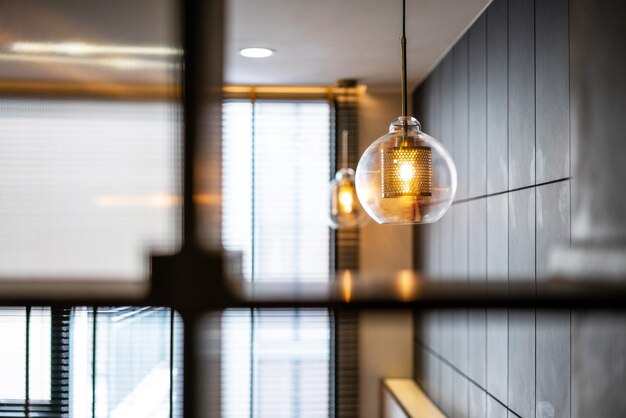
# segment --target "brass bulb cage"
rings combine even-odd
[[[424,146],[409,146],[405,147],[394,147],[381,150],[381,193],[383,198],[393,198],[406,196],[413,197],[428,197],[432,196],[432,148]],[[408,171],[408,176],[404,175],[403,171]]]

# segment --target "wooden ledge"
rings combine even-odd
[[[445,416],[439,409],[412,379],[383,379],[381,386],[382,394],[382,418],[445,418]]]

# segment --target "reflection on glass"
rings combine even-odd
[[[341,288],[343,292],[343,297],[345,302],[350,302],[352,295],[353,278],[351,270],[346,270],[341,273]]]
[[[410,270],[402,270],[397,273],[395,278],[397,294],[401,300],[406,301],[412,300],[416,295],[418,288],[418,277],[414,271]]]
[[[106,277],[135,280],[146,276],[149,250],[173,250],[178,244],[178,162],[175,105],[166,103],[18,100],[4,99],[0,104],[0,188],[0,277]]]
[[[96,339],[96,381],[95,400],[97,417],[169,417],[170,361],[170,338],[169,333],[170,313],[167,309],[137,308],[124,308],[106,309],[102,308],[97,310]]]

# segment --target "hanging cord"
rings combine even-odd
[[[407,71],[406,54],[406,15],[405,11],[406,7],[406,0],[402,0],[402,33],[401,42],[402,70],[401,74],[402,92],[402,116],[404,117],[408,116],[407,95],[407,82],[406,75]],[[406,122],[402,125],[404,125],[406,132]]]
[[[341,156],[341,169],[348,169],[348,157],[347,153],[348,149],[348,145],[349,125],[350,121],[349,116],[350,92],[347,81],[343,86],[343,96],[342,117],[344,122],[342,131]]]
[[[348,129],[344,129],[342,132],[342,168],[347,170],[348,166],[348,137],[349,133]]]

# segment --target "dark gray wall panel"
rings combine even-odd
[[[491,397],[488,397],[487,402],[487,413],[486,418],[508,418],[507,409]]]
[[[455,418],[468,418],[469,412],[469,383],[466,377],[460,374],[455,372],[454,377],[454,381],[453,416]]]
[[[536,405],[536,417],[570,417],[570,371],[571,363],[570,340],[570,314],[557,314],[549,312],[537,311],[537,329],[536,366],[537,370]]]
[[[453,134],[454,138],[453,154],[458,174],[458,186],[456,199],[464,199],[468,197],[469,185],[469,165],[468,142],[468,43],[468,36],[466,35],[461,38],[453,49],[454,69],[454,130]]]
[[[533,416],[535,408],[535,346],[536,342],[535,337],[535,313],[524,311],[509,311],[509,334],[508,383],[508,407],[523,417]]]
[[[569,176],[570,172],[569,98],[569,53],[568,0],[536,0],[536,95],[536,142],[537,146],[536,155],[536,178],[537,184]]]
[[[418,341],[414,341],[415,347],[413,354],[414,355],[413,372],[414,379],[421,388],[426,388],[428,381],[428,377],[426,374],[426,367],[428,360],[426,351]],[[415,335],[421,335],[422,330],[425,325],[425,317],[419,314],[414,314],[413,318],[415,326]]]
[[[479,199],[468,202],[469,222],[469,242],[468,246],[469,256],[469,277],[471,282],[486,284],[486,269],[487,253],[486,244],[487,226],[486,199]],[[468,337],[468,376],[485,389],[486,385],[486,310],[470,310],[468,320],[469,324]]]
[[[454,394],[454,372],[452,368],[445,363],[441,363],[441,398],[440,407],[444,413],[448,416],[453,416]]]
[[[469,226],[468,201],[455,205],[453,216],[453,237],[454,241],[453,250],[454,269],[453,273],[453,277],[455,281],[467,283],[468,279],[468,260]],[[468,374],[468,310],[458,310],[453,313],[453,320],[454,326],[453,333],[453,364],[464,374]]]
[[[424,366],[424,374],[426,377],[427,381],[424,388],[429,397],[437,404],[440,404],[441,398],[441,364],[440,360],[430,353],[427,353],[426,357],[426,362]]]
[[[487,44],[486,33],[486,14],[483,14],[469,30],[469,151],[469,195],[472,197],[485,195],[487,191],[487,167],[486,163],[487,145],[487,93],[486,85],[487,81],[486,72],[487,61],[486,48]]]
[[[487,192],[492,193],[504,191],[508,188],[508,119],[507,113],[508,105],[507,101],[508,91],[507,80],[508,76],[507,35],[507,0],[495,0],[487,11]]]
[[[487,312],[487,391],[502,402],[506,404],[508,392],[507,386],[508,360],[508,316],[506,311],[491,310]],[[488,283],[506,281],[508,274],[508,197],[505,193],[487,198],[487,275]]]
[[[448,54],[443,60],[441,64],[440,83],[440,120],[439,139],[444,146],[452,153],[454,152],[454,78],[454,63],[453,54]]]
[[[541,280],[545,277],[551,248],[559,243],[569,244],[571,187],[568,180],[570,160],[570,132],[569,87],[568,0],[495,0],[441,62],[414,96],[416,100],[427,103],[424,115],[430,126],[429,131],[451,151],[459,169],[459,194],[451,212],[428,231],[428,243],[436,248],[425,252],[427,272],[444,278],[488,284],[500,280],[511,282],[523,278]],[[461,416],[465,403],[461,382],[451,378],[443,368],[452,364],[456,374],[468,376],[468,416],[541,416],[568,417],[570,413],[570,318],[543,312],[474,311],[432,312],[432,325],[425,326],[426,340],[445,361],[437,359],[439,397],[447,401],[452,395],[452,410]],[[448,386],[453,379],[453,395]],[[467,124],[467,137],[462,131]]]
[[[428,78],[432,80],[432,84],[430,87],[430,104],[431,108],[429,114],[431,121],[431,125],[427,133],[429,133],[436,138],[441,138],[441,76],[442,70],[441,66],[436,67]]]
[[[535,362],[535,311],[509,311],[509,334],[508,383],[508,407],[523,417],[532,417],[535,409],[535,371],[533,366]],[[509,193],[509,283],[518,280],[532,280],[535,276],[535,188],[530,188]]]
[[[535,98],[534,55],[535,51],[534,42],[534,0],[508,0],[508,9],[509,13],[508,24],[508,125],[509,190],[534,184],[535,180]]]
[[[541,186],[537,188],[536,235],[537,233],[536,244],[537,248],[536,255],[536,262],[537,280],[542,280],[546,278],[549,261],[549,255],[550,249],[556,245],[561,245],[568,246],[570,241],[570,185],[571,181],[565,181]]]
[[[487,395],[485,391],[481,388],[475,385],[470,383],[469,388],[469,418],[485,418],[487,415]]]
[[[537,311],[536,334],[537,341],[536,352],[536,403],[537,417],[546,416],[553,411],[555,416],[564,417],[570,417],[570,369],[571,363],[570,356],[570,316],[547,312]],[[568,245],[570,234],[570,196],[569,181],[566,181],[537,187],[537,280],[545,280],[548,262],[549,249],[556,245]]]

